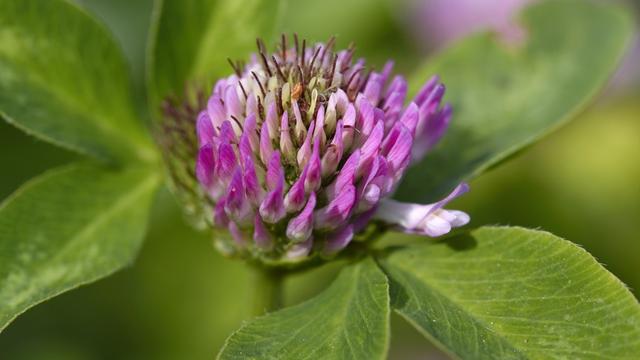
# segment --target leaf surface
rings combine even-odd
[[[424,334],[461,358],[480,359],[569,358],[630,359],[640,353],[640,305],[627,288],[582,248],[546,232],[518,228],[487,227],[434,244],[423,243],[392,252],[381,263],[390,280],[392,307]]]
[[[137,116],[133,105],[129,75],[120,50],[105,29],[87,14],[67,1],[61,0],[40,1],[36,0],[2,0],[0,4],[0,117],[28,133],[62,147],[108,161],[120,161],[131,158],[151,159],[155,156],[151,142]]]
[[[27,183],[0,205],[0,331],[15,317],[31,307],[54,296],[83,284],[89,283],[106,276],[131,263],[141,244],[146,228],[147,217],[155,189],[159,182],[158,176],[144,169],[113,171],[90,165],[81,164],[58,169],[44,174]]]
[[[421,162],[409,170],[397,194],[400,199],[416,202],[433,201],[452,189],[459,183],[479,175],[569,120],[589,102],[603,86],[616,67],[632,34],[632,21],[625,10],[609,4],[578,0],[552,0],[535,5],[525,10],[521,17],[521,23],[527,34],[526,42],[519,46],[507,45],[492,34],[484,34],[470,38],[454,46],[433,59],[412,78],[411,85],[414,94],[432,74],[439,74],[447,89],[445,100],[451,103],[454,109],[450,127],[439,145]]]
[[[250,322],[231,335],[218,356],[219,359],[383,359],[387,353],[389,334],[389,304],[388,285],[385,276],[372,259],[369,258],[344,269],[330,287],[317,296],[301,304],[268,314]]]

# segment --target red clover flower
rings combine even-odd
[[[364,59],[353,60],[354,48],[334,52],[334,40],[309,47],[295,36],[294,46],[287,47],[287,40],[283,35],[280,49],[270,55],[262,42],[258,40],[258,51],[246,65],[231,62],[235,73],[218,81],[196,120],[196,132],[199,145],[195,175],[210,204],[211,222],[214,228],[228,230],[229,236],[217,240],[218,248],[231,254],[239,254],[271,263],[297,262],[316,255],[330,256],[345,248],[372,222],[392,226],[402,231],[434,237],[445,234],[469,221],[467,214],[442,208],[451,200],[467,191],[469,186],[462,184],[443,200],[429,205],[403,203],[390,199],[411,162],[419,160],[438,142],[447,129],[452,113],[451,105],[440,106],[446,88],[434,77],[426,83],[406,107],[407,82],[401,75],[392,76],[393,62],[387,63],[380,72],[367,71]]]

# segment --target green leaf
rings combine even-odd
[[[148,213],[155,189],[159,182],[159,176],[144,169],[113,171],[89,165],[74,165],[46,173],[23,186],[0,206],[0,331],[18,315],[38,303],[83,284],[89,283],[106,276],[130,263],[140,247],[145,231]]]
[[[604,3],[594,3],[582,0],[554,0],[541,3],[525,10],[521,20],[528,33],[526,43],[519,47],[505,45],[491,34],[484,34],[470,38],[436,57],[413,77],[411,86],[414,93],[432,74],[439,74],[447,88],[446,100],[452,103],[454,110],[451,126],[440,145],[419,164],[409,171],[397,196],[402,200],[431,201],[454,188],[460,182],[475,177],[522,149],[569,120],[589,102],[603,86],[618,63],[632,34],[632,22],[626,10]]]
[[[389,300],[387,279],[372,259],[368,258],[344,269],[330,287],[314,298],[298,305],[265,315],[250,322],[229,337],[217,359],[372,359],[384,359],[388,348],[389,334]]]
[[[270,44],[277,23],[287,0],[156,0],[150,45],[147,57],[149,71],[148,76],[148,90],[153,114],[157,112],[160,101],[170,95],[182,98],[185,86],[206,91],[220,77],[230,75],[233,71],[227,61],[228,57],[234,60],[246,60],[256,47],[256,38],[261,37]]]
[[[132,100],[127,69],[120,50],[105,29],[78,8],[64,0],[1,0],[0,5],[0,117],[28,133],[60,146],[105,160],[136,158],[151,159],[155,157],[150,140],[137,117]]]
[[[479,359],[528,358],[609,358],[613,359],[632,358],[640,353],[640,305],[624,285],[583,249],[549,233],[519,228],[487,227],[434,244],[422,243],[393,252],[381,262],[390,282],[392,307],[424,334],[461,358]]]

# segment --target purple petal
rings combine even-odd
[[[410,132],[413,137],[416,133],[416,128],[418,123],[419,117],[419,109],[417,104],[411,102],[404,112],[401,118],[400,117],[400,122],[404,124]]]
[[[343,191],[345,187],[352,185],[355,183],[356,172],[359,167],[361,155],[361,153],[359,149],[352,153],[349,157],[341,169],[333,183],[329,187],[327,191],[330,197],[335,197],[339,193]]]
[[[227,195],[225,209],[228,215],[237,222],[241,223],[245,221],[251,212],[251,208],[246,197],[241,167],[240,169],[239,165],[236,169],[227,189]]]
[[[342,133],[343,129],[342,120],[340,120],[337,125],[335,132],[334,137],[331,143],[328,147],[322,159],[322,176],[326,178],[331,175],[335,172],[341,160],[343,153],[343,140]]]
[[[361,148],[361,154],[360,167],[358,172],[358,176],[362,175],[362,170],[366,169],[370,164],[373,159],[379,152],[380,147],[384,134],[384,125],[380,120],[376,125],[368,138]]]
[[[353,142],[356,122],[356,112],[355,108],[353,104],[349,104],[343,117],[343,125],[344,129],[343,136],[343,141],[345,150],[350,148]]]
[[[216,173],[219,179],[223,181],[230,179],[237,164],[236,156],[232,146],[227,143],[221,143],[218,149],[218,160],[217,164]]]
[[[307,174],[308,169],[306,166],[301,175],[291,187],[285,197],[284,202],[286,211],[290,213],[298,211],[304,206],[306,193],[305,189],[305,185]]]
[[[263,201],[260,206],[259,211],[262,218],[265,222],[270,223],[275,223],[279,221],[286,215],[284,206],[283,201],[283,183],[268,193]]]
[[[368,225],[375,214],[377,210],[375,207],[371,209],[355,216],[351,222],[353,226],[354,232],[357,233],[364,230]]]
[[[272,190],[276,188],[283,181],[284,177],[284,170],[282,166],[280,154],[278,151],[274,151],[268,163],[267,167],[267,171],[265,181],[266,187],[268,190]]]
[[[287,252],[285,256],[288,259],[293,261],[297,260],[302,259],[308,256],[313,246],[313,236],[310,236],[306,241],[302,243],[294,244]]]
[[[318,108],[313,135],[313,141],[318,143],[322,146],[324,146],[326,142],[326,135],[324,131],[325,111],[323,106],[319,106]]]
[[[222,99],[217,96],[213,96],[209,98],[207,106],[207,112],[213,124],[214,128],[219,128],[226,119],[226,111],[222,103]]]
[[[449,232],[452,227],[457,227],[465,225],[469,220],[469,216],[461,211],[455,211],[442,209],[446,204],[452,200],[468,191],[468,185],[463,183],[459,185],[445,198],[435,203],[426,205],[405,203],[398,202],[390,199],[385,199],[381,201],[375,217],[388,223],[397,225],[400,229],[406,232],[424,235],[434,237],[442,235]]]
[[[198,116],[196,126],[196,130],[198,138],[199,144],[201,146],[210,142],[211,142],[216,133],[211,120],[206,111],[202,111]]]
[[[359,95],[356,101],[356,106],[358,110],[358,115],[356,119],[356,128],[359,129],[358,138],[359,139],[358,143],[364,142],[368,137],[376,124],[374,116],[374,107],[361,95]]]
[[[343,191],[337,193],[336,196],[327,206],[316,211],[315,216],[315,222],[318,229],[334,229],[343,224],[350,215],[354,205],[356,192],[355,186],[349,185],[344,188]]]
[[[377,105],[380,99],[382,92],[384,84],[384,77],[380,74],[374,72],[370,74],[370,75],[363,92],[364,96],[368,99],[371,104],[375,106]]]
[[[229,120],[224,120],[220,126],[219,133],[219,138],[220,142],[230,143],[236,143],[237,141],[237,137],[235,131],[234,129],[233,131],[233,126]]]
[[[280,162],[280,157],[278,152],[274,152],[274,155],[269,163],[269,167],[267,171],[267,186],[270,190],[261,204],[259,211],[264,221],[268,223],[275,223],[281,220],[286,215],[283,198],[284,184],[284,174]]]
[[[242,247],[246,246],[246,240],[245,236],[238,226],[235,222],[231,221],[228,225],[228,229],[234,241],[238,246]]]
[[[402,173],[411,160],[411,151],[413,143],[413,137],[407,128],[400,123],[399,133],[395,142],[391,147],[386,155],[386,158],[391,168],[394,177],[400,177]]]
[[[232,85],[227,87],[225,92],[224,103],[226,110],[228,117],[235,116],[238,120],[243,114],[243,107],[238,96],[237,89],[237,85]]]
[[[260,136],[260,157],[263,163],[263,164],[267,164],[272,156],[274,151],[268,128],[268,124],[265,122],[262,126]]]
[[[316,141],[314,144],[313,152],[307,165],[307,176],[305,184],[305,188],[307,192],[315,191],[320,187],[321,181],[321,163],[319,155],[319,148],[320,144]]]
[[[259,205],[263,198],[263,191],[260,185],[255,169],[254,162],[250,159],[245,159],[244,163],[245,163],[243,175],[243,179],[245,184],[247,197],[251,203],[255,206]]]
[[[422,104],[415,101],[419,106],[422,114],[430,114],[434,112],[439,106],[441,101],[444,96],[446,89],[443,84],[437,84]]]
[[[243,162],[243,166],[246,159],[250,160],[252,163],[253,159],[253,151],[251,147],[250,140],[248,135],[245,131],[240,138],[239,147],[240,158]]]
[[[198,180],[205,188],[209,188],[213,184],[214,176],[215,164],[213,148],[211,144],[206,144],[200,148],[196,165],[196,175]]]
[[[279,119],[277,114],[275,102],[268,103],[269,104],[266,116],[265,124],[267,124],[268,130],[268,134],[272,140],[276,140],[278,135],[279,127]],[[262,131],[264,133],[264,125]]]
[[[247,116],[248,117],[253,115],[254,116],[258,116],[259,112],[258,108],[258,104],[256,96],[250,95],[249,94],[247,101],[246,100],[245,112]]]
[[[385,98],[389,98],[392,94],[397,93],[403,94],[403,99],[405,95],[406,97],[407,89],[407,83],[403,76],[395,76],[391,83],[387,89],[387,91],[385,95]]]
[[[252,152],[257,152],[259,149],[259,139],[256,131],[257,127],[256,120],[256,114],[249,114],[245,119],[243,126],[244,130],[243,134],[244,134],[248,137],[250,145]]]
[[[311,236],[313,228],[313,214],[316,204],[316,197],[315,193],[311,193],[306,205],[299,215],[290,220],[287,227],[286,232],[288,238],[295,242],[302,242]]]
[[[449,125],[452,113],[452,107],[447,103],[440,111],[426,118],[423,128],[416,134],[415,144],[412,152],[414,161],[420,160],[423,157],[437,144],[444,135]]]
[[[256,214],[254,221],[254,231],[253,238],[257,247],[263,250],[267,250],[271,249],[273,245],[273,241],[272,237],[270,233],[264,224],[259,214]]]
[[[307,129],[304,124],[298,105],[295,100],[291,105],[294,114],[295,122],[294,135],[297,143],[301,143],[305,141],[305,138],[307,134]]]
[[[381,72],[382,82],[383,86],[387,81],[393,70],[394,64],[395,66],[394,62],[395,61],[389,60],[384,66]]]
[[[415,103],[420,106],[421,105],[425,102],[436,86],[439,82],[440,78],[436,75],[434,75],[421,89],[415,97],[414,100]]]
[[[225,210],[225,200],[224,198],[219,200],[218,201],[215,206],[214,211],[214,222],[217,226],[223,228],[228,226],[229,220]]]
[[[346,114],[347,110],[347,108],[350,104],[350,102],[347,95],[342,89],[338,89],[335,93],[332,94],[332,97],[335,96],[335,103],[336,109],[339,114]]]
[[[384,112],[385,128],[390,128],[397,122],[403,107],[404,103],[405,95],[397,92],[390,95],[386,100],[384,106]]]
[[[349,225],[331,234],[327,237],[327,241],[325,245],[324,251],[325,255],[329,255],[334,254],[345,248],[349,244],[353,238],[354,234],[354,229],[353,225]]]
[[[285,111],[282,116],[281,120],[280,139],[280,149],[282,154],[288,163],[294,164],[296,160],[296,155],[293,143],[291,137],[288,125],[289,121],[287,112]]]
[[[306,165],[311,157],[312,152],[312,148],[311,146],[313,134],[315,126],[315,122],[311,122],[310,126],[308,131],[304,142],[299,150],[297,154],[297,158],[298,166],[302,168]]]

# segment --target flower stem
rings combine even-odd
[[[283,305],[283,286],[285,274],[281,271],[258,267],[254,269],[253,294],[253,307],[252,311],[254,316],[258,316],[280,309]]]

